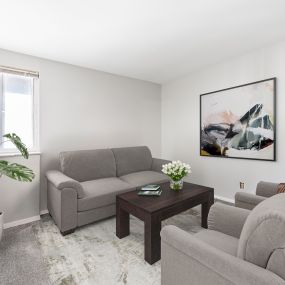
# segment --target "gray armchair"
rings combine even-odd
[[[251,211],[217,203],[212,206],[208,218],[209,228],[194,235],[188,233],[174,226],[165,226],[161,232],[161,245],[162,249],[161,262],[161,285],[168,285],[178,284],[183,285],[246,285],[285,285],[285,272],[284,268],[285,262],[285,194],[278,194],[264,201]]]
[[[237,207],[246,209],[251,210],[257,205],[261,202],[265,200],[265,199],[274,195],[278,193],[278,188],[279,184],[278,183],[274,183],[261,181],[257,185],[256,190],[256,194],[241,192],[237,192],[235,196],[235,206]]]

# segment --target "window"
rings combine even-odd
[[[21,70],[17,70],[8,68],[0,68],[0,104],[1,116],[0,129],[1,141],[0,152],[15,152],[14,146],[9,142],[5,142],[4,134],[9,133],[16,133],[26,145],[30,151],[38,151],[38,122],[37,109],[38,105],[37,100],[37,73],[26,72]]]

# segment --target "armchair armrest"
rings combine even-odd
[[[250,212],[249,210],[234,207],[234,206],[227,205],[220,203],[215,203],[210,209],[208,217],[208,228],[212,230],[218,231],[223,233],[234,237],[239,238],[243,227],[246,220]]]
[[[246,209],[251,210],[258,204],[266,199],[266,197],[260,196],[254,194],[242,192],[237,192],[235,195],[235,206],[237,207]]]
[[[83,198],[84,196],[84,194],[82,186],[79,182],[67,176],[61,172],[59,171],[53,170],[46,172],[46,177],[50,183],[51,182],[58,190],[61,190],[65,188],[71,188],[76,190],[78,198]]]
[[[151,168],[152,170],[157,172],[161,172],[162,168],[162,165],[172,162],[170,160],[166,160],[157,158],[153,158],[152,162],[152,166]]]
[[[192,235],[174,226],[166,226],[161,230],[162,246],[161,273],[161,285],[168,285],[176,284],[183,285],[190,284],[194,285],[207,284],[215,285],[226,284],[232,284],[265,285],[270,284],[279,285],[284,284],[284,280],[272,272],[224,252],[196,238]]]
[[[278,193],[278,191],[279,183],[275,183],[263,181],[261,181],[257,184],[256,191],[256,195],[260,196],[267,197],[267,198],[272,196]]]

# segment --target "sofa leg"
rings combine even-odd
[[[71,230],[64,231],[60,231],[60,232],[62,236],[66,236],[67,235],[75,232],[75,229],[69,229]]]

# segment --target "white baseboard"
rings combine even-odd
[[[222,196],[215,195],[215,198],[219,200],[227,202],[233,204],[235,203],[234,199],[227,198]]]
[[[48,214],[49,212],[47,209],[45,210],[40,211],[40,215]]]
[[[35,216],[24,219],[19,220],[7,223],[6,223],[3,225],[4,229],[5,229],[21,225],[29,223],[40,220],[40,216],[46,214],[50,212],[47,210],[42,210],[41,212],[40,210],[40,215]]]
[[[40,220],[40,216],[38,215],[36,216],[30,217],[28,218],[15,221],[7,223],[5,223],[3,227],[5,228],[3,229],[5,229],[21,225],[29,223]]]

